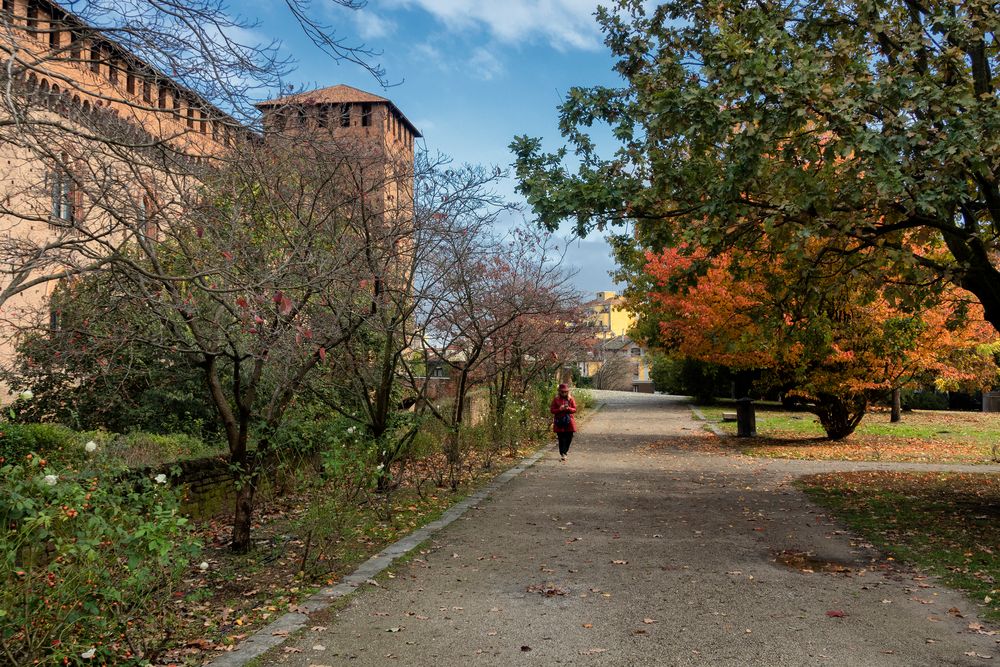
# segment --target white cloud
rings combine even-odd
[[[379,15],[369,7],[351,12],[352,19],[361,38],[367,40],[374,40],[387,37],[394,33],[397,27],[394,22]]]
[[[412,49],[414,60],[427,64],[431,64],[444,71],[448,71],[450,68],[449,62],[438,48],[432,44],[427,42],[423,42],[414,45]]]
[[[454,31],[477,27],[484,29],[496,40],[506,43],[519,43],[529,41],[543,40],[560,49],[594,49],[600,46],[599,30],[593,15],[597,5],[596,0],[383,0],[380,4],[405,8],[418,7],[428,12]]]
[[[503,72],[503,65],[490,50],[480,47],[473,52],[469,62],[470,70],[474,76],[484,81],[490,81]]]

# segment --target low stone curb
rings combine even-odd
[[[497,477],[486,486],[453,506],[443,513],[441,517],[427,524],[387,547],[366,561],[351,574],[345,577],[336,585],[322,589],[295,607],[300,611],[286,613],[242,642],[234,651],[223,654],[208,663],[214,667],[240,667],[284,642],[289,635],[309,624],[309,614],[327,608],[336,600],[352,593],[390,566],[396,559],[410,551],[459,518],[467,511],[487,498],[509,481],[533,465],[545,455],[549,446],[543,446],[539,451]]]
[[[693,415],[705,424],[713,434],[720,437],[724,437],[727,435],[716,423],[708,421],[707,417],[702,412],[699,408],[692,406],[690,408]]]

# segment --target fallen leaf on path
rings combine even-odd
[[[649,624],[653,624],[658,622],[657,620],[650,618],[644,618],[642,623]]]
[[[398,633],[404,629],[403,627],[389,627],[391,628],[386,628],[386,632],[394,633]]]
[[[544,584],[534,584],[527,587],[526,591],[530,593],[538,593],[548,597],[567,595],[567,590],[550,583]]]
[[[580,655],[592,655],[602,653],[608,650],[604,648],[591,648],[583,651],[580,651]]]
[[[593,624],[591,623],[585,623],[581,625],[583,626],[581,627],[588,629],[593,628]]]
[[[283,651],[286,653],[301,653],[302,651],[301,649],[294,647],[284,647]]]
[[[530,646],[524,645],[523,644],[520,648],[521,651],[524,652],[528,652],[532,650]]]
[[[625,565],[629,562],[626,560],[612,560],[611,562],[612,564],[621,565]]]
[[[825,615],[832,618],[842,618],[846,616],[845,612],[838,610],[828,610]]]

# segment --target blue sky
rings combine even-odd
[[[364,44],[383,53],[376,60],[385,68],[388,81],[398,84],[383,90],[371,75],[352,63],[335,64],[298,34],[282,4],[232,2],[232,10],[261,21],[256,31],[263,38],[279,38],[298,64],[290,85],[318,87],[344,83],[390,98],[424,134],[426,148],[453,156],[456,161],[508,167],[512,159],[507,147],[516,134],[542,137],[550,150],[563,144],[559,135],[557,106],[572,85],[617,85],[619,81],[593,15],[598,0],[371,0],[361,10],[350,10],[319,0],[312,7],[350,43]],[[579,271],[574,283],[585,292],[614,288],[608,272],[613,266],[606,242],[594,236],[570,244],[566,262]],[[518,199],[510,180],[502,191],[512,199]]]

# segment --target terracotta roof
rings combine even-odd
[[[399,117],[415,137],[422,137],[421,133],[405,116],[391,100],[367,92],[344,84],[341,84],[325,88],[303,92],[259,103],[255,106],[262,108],[291,105],[343,104],[348,103],[379,103],[388,105]]]

